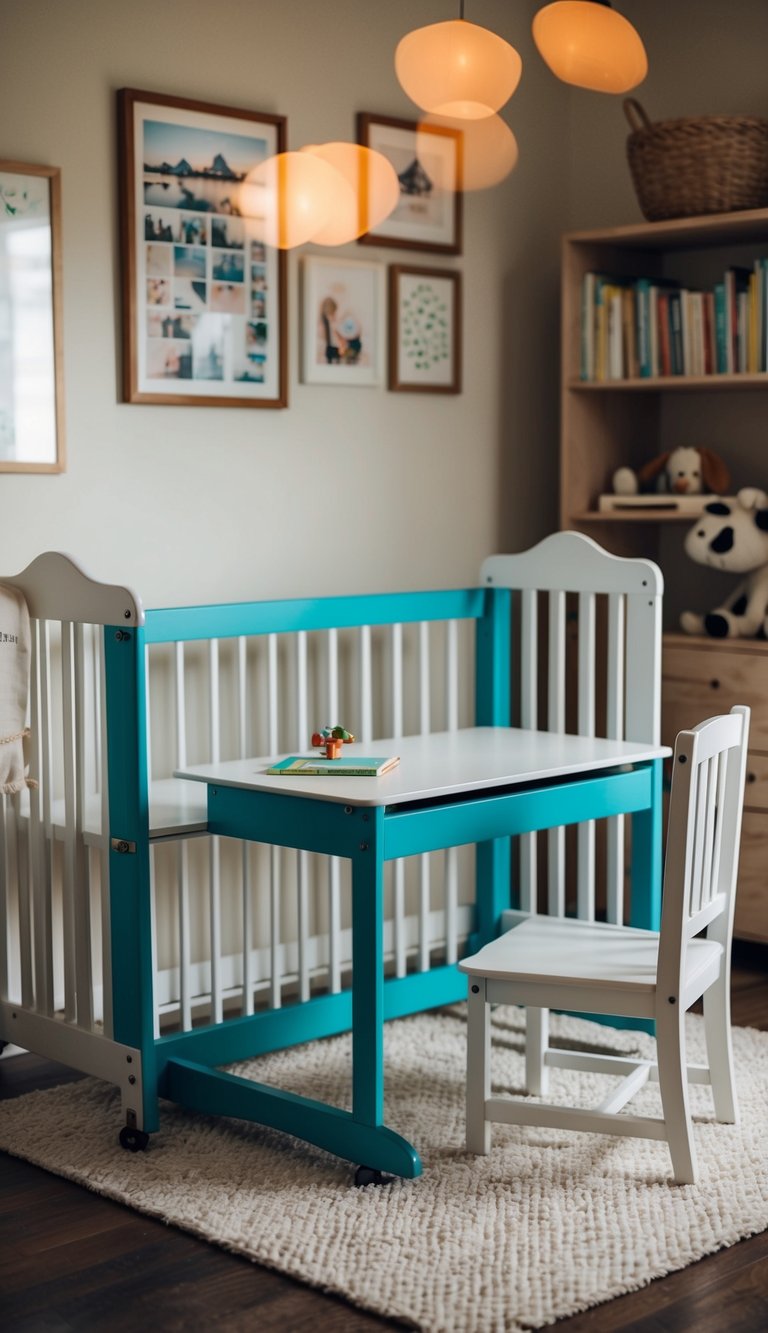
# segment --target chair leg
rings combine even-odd
[[[726,1123],[738,1123],[738,1108],[734,1081],[730,1018],[730,996],[729,979],[724,972],[705,993],[703,1002],[707,1050],[715,1115],[718,1121]]]
[[[697,1170],[696,1155],[689,1110],[684,1027],[685,1013],[676,1005],[659,1006],[656,1018],[656,1032],[659,1081],[664,1120],[675,1180],[679,1184],[695,1184]]]
[[[526,1007],[526,1090],[529,1095],[544,1096],[549,1090],[549,1070],[545,1063],[545,1054],[548,1048],[549,1028],[549,1010],[535,1007]]]
[[[490,1138],[491,1126],[486,1117],[485,1104],[490,1094],[490,1011],[486,999],[485,979],[471,977],[468,999],[467,1064],[466,1097],[466,1146],[468,1151],[479,1154],[487,1154],[490,1150]]]

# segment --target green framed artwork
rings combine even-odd
[[[389,389],[396,391],[443,393],[461,393],[461,274],[455,271],[396,265],[389,269]]]

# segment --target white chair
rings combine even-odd
[[[696,1158],[688,1102],[687,1082],[711,1084],[716,1120],[734,1124],[737,1118],[730,1034],[730,957],[750,709],[736,706],[729,715],[716,717],[678,735],[675,748],[666,855],[661,931],[655,932],[570,918],[521,914],[518,924],[459,965],[469,976],[467,1094],[467,1148],[475,1153],[489,1152],[491,1122],[531,1125],[667,1140],[677,1183],[696,1181]],[[490,1096],[490,1004],[532,1005],[545,1014],[540,1037],[527,1052],[527,1087],[544,1096],[551,1066],[624,1076],[615,1091],[595,1109],[580,1109],[532,1100]],[[626,1015],[656,1020],[657,1062],[553,1050],[548,1045],[546,1013],[550,1007],[586,1013]],[[703,995],[708,1065],[686,1066],[684,1024],[686,1011]],[[631,1097],[650,1080],[658,1081],[664,1115],[660,1118],[619,1113]]]

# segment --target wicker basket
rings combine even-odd
[[[628,161],[641,210],[648,221],[764,207],[768,204],[768,120],[751,116],[683,118],[652,124],[642,106],[630,97],[623,104],[632,131],[627,140]]]

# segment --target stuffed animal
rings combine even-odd
[[[727,467],[717,454],[707,448],[679,447],[673,450],[665,452],[644,465],[636,474],[630,467],[619,468],[613,475],[613,492],[620,495],[633,495],[642,492],[653,492],[689,495],[707,493],[721,495],[729,489],[730,477]]]
[[[712,637],[753,637],[761,632],[768,636],[768,498],[765,491],[754,488],[744,488],[734,497],[713,501],[706,505],[702,514],[685,538],[685,551],[695,562],[719,569],[748,574],[748,578],[739,584],[724,604],[702,616],[689,611],[682,612],[680,622],[685,633],[706,634]]]

